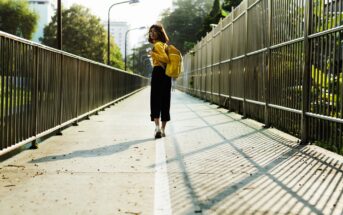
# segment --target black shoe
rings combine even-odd
[[[163,137],[162,136],[162,134],[160,129],[158,128],[156,128],[155,131],[155,139]]]

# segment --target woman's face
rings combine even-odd
[[[158,38],[158,34],[155,28],[151,28],[150,32],[149,30],[149,35],[152,40],[156,40]]]

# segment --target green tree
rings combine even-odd
[[[200,35],[203,36],[205,36],[208,31],[209,33],[212,29],[211,24],[217,24],[221,18],[223,18],[227,16],[227,12],[221,8],[220,0],[214,0],[212,8],[210,12],[205,19],[204,22]]]
[[[30,10],[27,0],[0,0],[0,30],[5,32],[19,36],[28,39],[32,39],[33,33],[35,32],[37,24],[38,16],[35,12]]]
[[[230,12],[231,12],[232,8],[232,7],[236,7],[243,1],[241,0],[224,0],[223,5],[222,3],[222,7],[225,11]]]
[[[99,18],[91,14],[89,9],[79,5],[74,5],[68,9],[62,9],[62,48],[63,50],[89,59],[103,63],[107,62],[107,33]],[[57,48],[57,37],[56,39],[57,31],[57,16],[55,15],[52,19],[51,23],[44,28],[44,37],[40,39],[43,44]],[[111,65],[121,69],[123,69],[124,65],[119,47],[111,39]]]
[[[201,37],[199,29],[201,29],[206,15],[210,11],[211,5],[212,0],[177,0],[174,5],[175,9],[172,11],[168,10],[163,13],[161,21],[167,32],[172,44],[179,48],[182,53],[185,53],[192,48]]]

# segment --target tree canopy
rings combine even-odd
[[[89,9],[76,4],[67,9],[62,9],[62,48],[63,50],[89,59],[103,63],[107,62],[107,33],[99,18],[91,14]],[[44,28],[44,36],[40,39],[43,44],[57,48],[57,17],[55,14],[52,18],[51,23]],[[123,69],[124,65],[119,47],[115,45],[113,40],[111,38],[111,65],[121,69]]]
[[[172,11],[168,10],[163,13],[161,21],[165,28],[171,40],[171,43],[175,44],[180,50],[184,54],[194,46],[198,40],[205,36],[207,32],[211,31],[211,24],[217,24],[221,18],[226,17],[233,7],[238,6],[243,0],[224,0],[221,4],[221,0],[178,0],[174,2],[174,10]]]
[[[210,12],[206,17],[204,21],[202,29],[200,33],[201,36],[205,36],[207,32],[210,32],[212,28],[211,25],[212,24],[217,24],[221,18],[223,18],[227,16],[227,12],[224,10],[223,10],[219,0],[214,0],[212,8]]]
[[[222,8],[226,11],[231,12],[232,8],[232,7],[236,7],[243,1],[241,0],[224,0],[223,5],[222,3]]]
[[[177,0],[175,3],[175,10],[171,11],[169,10],[162,14],[162,19],[161,21],[167,32],[172,44],[174,44],[179,48],[182,53],[186,53],[189,49],[193,47],[196,42],[201,38],[200,31],[206,15],[210,10],[212,0]]]
[[[30,10],[27,0],[0,0],[0,30],[8,33],[28,39],[32,39],[33,34],[36,29],[38,19],[38,15],[34,11]]]

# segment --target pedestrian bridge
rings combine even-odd
[[[176,90],[172,92],[171,121],[167,126],[167,137],[157,140],[153,138],[154,126],[149,117],[149,88],[144,88],[127,98],[110,106],[96,115],[91,115],[88,120],[79,121],[78,126],[70,126],[62,131],[62,135],[49,137],[40,143],[38,150],[25,150],[5,160],[0,163],[0,214],[150,214],[315,214],[343,214],[343,157],[313,145],[299,146],[299,139],[272,128],[263,128],[261,124],[250,119],[242,119],[242,116]]]

